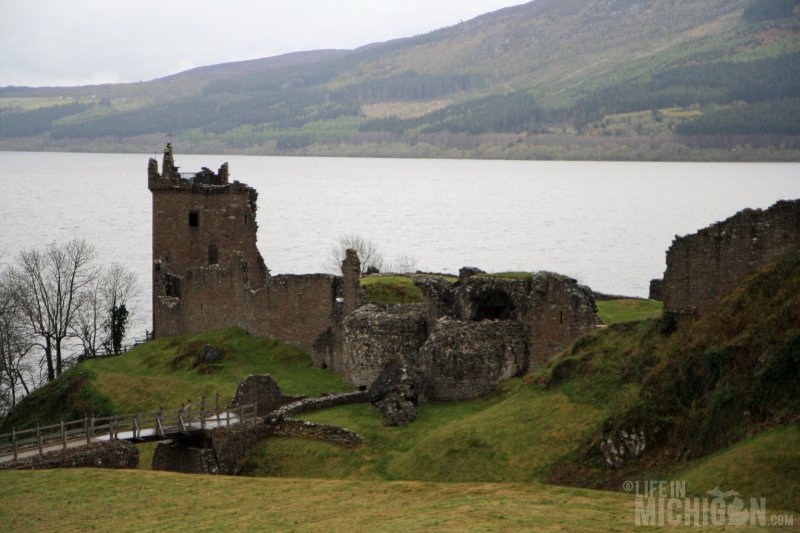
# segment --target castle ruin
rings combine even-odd
[[[457,284],[434,275],[415,278],[425,297],[424,304],[383,308],[366,304],[360,285],[360,260],[351,249],[342,264],[342,274],[271,275],[257,248],[257,191],[238,181],[230,182],[227,162],[216,173],[206,168],[194,173],[181,173],[175,165],[171,144],[167,144],[160,173],[155,158],[148,163],[148,185],[153,197],[153,331],[156,338],[238,326],[253,334],[294,344],[309,354],[313,365],[342,373],[351,385],[368,388],[385,367],[398,363],[412,367],[415,375],[423,377],[427,398],[455,401],[487,394],[498,382],[544,366],[548,358],[598,324],[593,293],[570,278],[553,274],[537,274],[525,280],[504,279],[483,275],[476,269],[463,269]]]

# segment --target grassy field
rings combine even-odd
[[[613,324],[653,318],[658,318],[663,313],[663,303],[655,300],[629,299],[617,299],[613,300],[597,300],[598,314],[605,324],[609,325]]]
[[[266,531],[271,530],[328,531],[518,531],[522,530],[623,531],[633,528],[633,500],[630,495],[532,484],[442,484],[418,482],[375,482],[283,479],[252,479],[216,476],[191,476],[170,473],[78,469],[29,472],[0,472],[0,523],[5,531],[165,530],[174,531]]]

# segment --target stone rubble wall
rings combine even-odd
[[[800,200],[778,202],[766,210],[746,209],[723,221],[716,223],[693,234],[675,238],[666,255],[667,265],[662,284],[662,296],[666,312],[676,316],[689,316],[700,315],[714,309],[722,297],[726,296],[747,276],[754,273],[767,263],[792,250],[800,248]]]
[[[134,444],[124,441],[115,441],[96,443],[85,446],[50,452],[41,456],[37,455],[13,461],[0,463],[0,470],[33,470],[63,468],[81,468],[85,467],[123,469],[134,469],[138,466],[139,456],[138,449]]]
[[[438,401],[457,401],[475,398],[487,395],[501,382],[522,374],[528,368],[528,357],[523,326],[518,322],[510,320],[460,321],[445,317],[439,320],[438,326],[420,351],[417,363],[418,374],[422,376],[425,382],[422,388],[427,399]]]
[[[418,353],[428,336],[426,310],[424,305],[393,306],[386,308],[371,304],[361,307],[346,318],[344,324],[344,381],[351,385],[368,387],[378,376],[384,367],[392,361],[414,364]]]
[[[397,361],[411,369],[424,381],[420,388],[430,399],[459,400],[487,395],[499,382],[532,370],[542,368],[550,357],[566,348],[577,338],[596,327],[598,321],[593,291],[568,277],[550,273],[533,274],[529,279],[512,279],[489,276],[474,268],[464,268],[457,284],[436,276],[420,276],[415,279],[426,300],[424,304],[383,308],[373,305],[362,306],[344,320],[344,381],[356,386],[370,386],[387,366]]]

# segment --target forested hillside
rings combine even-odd
[[[660,159],[738,159],[799,160],[800,151],[800,0],[536,0],[424,35],[366,46],[353,51],[324,50],[200,68],[149,82],[69,88],[0,88],[0,149],[39,149],[152,151],[170,133],[183,151],[276,154],[529,158]]]

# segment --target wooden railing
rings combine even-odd
[[[249,419],[254,420],[258,415],[257,401],[249,405],[237,406],[221,410],[217,396],[216,407],[207,411],[204,398],[200,403],[199,408],[193,409],[194,403],[183,407],[172,413],[165,413],[161,410],[152,414],[139,413],[98,418],[93,416],[86,416],[82,419],[46,426],[0,434],[0,461],[12,459],[17,460],[21,454],[35,451],[40,455],[51,451],[90,444],[94,442],[115,440],[144,441],[162,440],[195,433],[203,433],[207,430],[239,424]]]
[[[152,334],[148,330],[144,338],[136,338],[130,343],[120,346],[120,352],[116,353],[106,347],[102,347],[96,350],[95,353],[83,353],[77,356],[77,362],[79,363],[88,359],[114,357],[123,355],[132,349],[148,341],[152,340]]]

